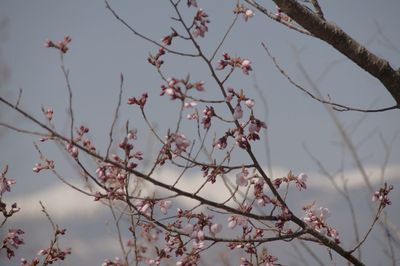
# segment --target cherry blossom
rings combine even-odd
[[[246,59],[247,60],[243,60],[241,64],[241,67],[244,74],[248,75],[250,73],[248,72],[252,70],[251,63],[251,61]]]
[[[197,102],[193,101],[189,102],[185,102],[184,105],[185,108],[195,108],[193,107],[197,106]]]
[[[243,116],[243,111],[240,104],[238,103],[235,108],[234,110],[233,117],[236,120],[241,119]]]
[[[199,9],[196,14],[194,18],[194,24],[195,28],[193,32],[193,36],[196,37],[204,37],[206,32],[208,31],[208,27],[207,24],[211,22],[210,21],[208,18],[208,14],[206,13],[201,9]]]
[[[166,200],[162,200],[160,203],[160,209],[163,214],[167,214],[169,208],[170,209],[172,205],[172,202],[168,200],[164,201]]]
[[[387,205],[391,205],[392,203],[390,199],[389,198],[388,194],[392,191],[394,187],[391,185],[387,185],[387,183],[384,183],[384,185],[380,190],[375,192],[372,198],[372,201],[380,201],[383,207],[384,207]]]
[[[228,218],[228,226],[230,229],[234,229],[237,225],[244,227],[247,227],[248,223],[248,219],[242,216],[234,215]]]
[[[215,145],[218,149],[222,150],[226,148],[227,146],[227,137],[226,135],[222,137],[217,140],[214,144],[214,147]]]
[[[24,244],[25,244],[23,239],[21,237],[24,233],[24,231],[20,229],[9,229],[9,230],[6,236],[2,242],[3,244],[4,245],[0,246],[0,250],[5,249],[7,253],[7,257],[10,259],[11,257],[15,256],[15,253],[13,249],[18,249],[18,247]]]
[[[329,209],[327,208],[321,207],[317,208],[312,204],[308,206],[306,206],[303,208],[306,213],[307,214],[303,217],[303,221],[307,223],[311,228],[334,239],[335,243],[340,243],[338,231],[328,225],[326,220],[330,215]]]
[[[250,175],[248,169],[243,167],[240,173],[236,174],[236,184],[239,186],[246,186],[248,185],[248,181],[252,178],[254,177]]]
[[[302,189],[306,189],[307,188],[306,183],[308,176],[304,173],[300,173],[302,174],[299,174],[295,182],[296,183],[296,187],[300,190]]]
[[[9,192],[11,191],[11,186],[17,183],[16,182],[16,181],[12,179],[6,178],[5,175],[2,175],[2,177],[0,177],[0,195],[6,192],[6,191]]]
[[[214,235],[215,235],[221,232],[223,227],[221,224],[215,224],[217,223],[213,224],[212,224],[210,228],[210,232]]]
[[[251,19],[254,15],[254,12],[250,9],[247,9],[243,15],[245,21],[247,22],[250,17]]]
[[[213,107],[210,107],[206,106],[206,107],[203,111],[203,115],[204,115],[201,121],[204,127],[204,129],[206,129],[210,128],[211,124],[211,118],[215,115]]]
[[[139,105],[141,109],[143,109],[146,103],[148,96],[148,94],[147,93],[143,93],[141,97],[138,99],[137,99],[134,97],[130,97],[128,100],[128,104],[131,105],[135,105],[133,104]]]
[[[252,108],[254,107],[255,103],[253,99],[249,99],[245,101],[246,106],[251,109]]]
[[[63,41],[58,41],[60,42],[54,43],[54,42],[50,40],[46,40],[44,46],[48,48],[55,48],[59,50],[64,54],[69,50],[68,44],[72,41],[71,37],[68,35],[64,37]]]

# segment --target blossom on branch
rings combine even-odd
[[[201,9],[199,9],[196,14],[194,18],[193,24],[195,28],[193,32],[193,36],[196,37],[204,37],[206,32],[208,31],[208,27],[207,24],[211,22],[210,21],[208,18],[208,14],[206,13]]]
[[[383,207],[384,207],[387,205],[391,205],[392,203],[388,195],[393,189],[394,188],[393,185],[387,185],[387,183],[384,183],[384,185],[380,190],[375,192],[372,198],[372,201],[380,201]]]
[[[63,41],[58,41],[60,42],[54,43],[54,42],[50,40],[46,40],[44,46],[48,48],[55,48],[59,50],[64,54],[69,50],[68,44],[72,41],[71,37],[68,35],[64,37]]]

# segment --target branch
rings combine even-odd
[[[296,82],[286,73],[278,63],[276,59],[270,52],[266,45],[263,42],[262,45],[266,52],[273,62],[275,66],[279,71],[291,84],[299,89],[308,95],[313,99],[324,104],[330,105],[331,106],[333,110],[341,112],[348,111],[353,111],[369,113],[376,112],[382,112],[391,110],[396,109],[400,109],[400,104],[397,104],[393,106],[383,108],[375,109],[363,109],[351,107],[333,102],[330,100],[326,100],[321,97],[317,96]]]
[[[400,105],[400,70],[395,70],[390,66],[389,62],[377,56],[368,50],[345,32],[339,27],[332,23],[327,22],[307,8],[294,0],[273,0],[278,7],[286,14],[314,36],[333,46],[333,47],[380,81],[391,95],[398,105]]]

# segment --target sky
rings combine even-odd
[[[46,39],[57,41],[70,34],[72,40],[70,48],[64,59],[73,91],[73,104],[76,125],[84,124],[90,128],[90,136],[100,151],[106,152],[109,132],[118,98],[121,72],[124,76],[122,103],[119,122],[116,127],[116,134],[121,133],[127,120],[138,129],[139,140],[136,147],[152,154],[159,148],[137,109],[125,104],[128,97],[149,93],[147,115],[160,134],[165,135],[168,129],[176,125],[176,102],[159,96],[162,80],[147,60],[148,54],[157,52],[157,47],[134,35],[107,10],[103,1],[0,0],[0,96],[15,102],[22,88],[20,107],[44,121],[40,107],[51,107],[55,110],[54,123],[60,132],[68,135],[68,94],[57,51],[43,47]],[[320,161],[329,172],[339,178],[341,172],[348,180],[354,202],[358,202],[360,219],[364,230],[372,218],[368,207],[370,197],[351,156],[326,108],[294,87],[281,75],[263,49],[260,42],[265,43],[282,68],[297,82],[310,89],[310,85],[299,67],[302,66],[324,96],[328,95],[336,102],[360,108],[377,108],[390,106],[395,103],[382,84],[324,42],[292,31],[256,12],[255,16],[247,22],[240,18],[216,56],[221,59],[223,51],[252,61],[253,70],[248,77],[237,71],[228,81],[227,86],[244,90],[248,96],[255,99],[255,114],[267,123],[268,128],[261,142],[254,146],[254,151],[272,178],[280,177],[291,170],[295,173],[306,172],[309,177],[308,190],[303,194],[294,194],[292,201],[294,205],[317,199],[319,205],[326,205],[333,211],[332,223],[338,225],[350,244],[352,227],[345,223],[350,215],[343,207],[344,201],[331,186],[307,151]],[[106,254],[111,258],[118,255],[114,231],[110,221],[110,211],[102,207],[64,185],[51,173],[36,174],[31,171],[40,158],[32,143],[39,139],[0,127],[0,168],[9,165],[9,176],[18,182],[4,199],[21,203],[22,211],[9,221],[12,225],[26,227],[27,244],[11,263],[16,266],[21,255],[32,257],[44,236],[50,237],[48,224],[40,209],[39,200],[43,201],[56,221],[71,230],[71,237],[64,242],[73,246],[77,252],[66,265],[99,265]],[[384,178],[395,185],[392,202],[400,199],[398,191],[400,160],[400,121],[398,111],[390,111],[381,113],[334,112],[335,116],[346,130],[374,186],[378,189],[383,165],[387,167]],[[335,23],[373,52],[385,59],[396,69],[400,67],[399,2],[394,0],[388,1],[320,1],[327,20]],[[116,12],[138,31],[157,41],[171,32],[170,26],[182,30],[171,18],[174,14],[168,1],[109,1]],[[209,32],[199,42],[207,55],[211,54],[233,20],[232,10],[236,1],[199,1],[199,5],[210,15]],[[185,78],[189,73],[192,80],[205,80],[205,98],[222,98],[203,63],[166,54],[163,69],[167,77]],[[48,142],[39,145],[45,154],[56,161],[57,169],[74,184],[82,185],[73,165],[58,148]],[[379,246],[379,229],[375,238],[367,242],[364,253],[370,265],[385,265],[387,258]],[[0,105],[0,121],[27,129],[40,130],[8,107]],[[181,130],[190,138],[196,135],[192,122],[184,121]],[[173,43],[172,48],[190,52],[194,48],[180,40]],[[218,135],[227,130],[226,125],[214,124],[212,129]],[[281,262],[290,266],[299,259],[293,250],[291,257]],[[164,170],[169,174],[160,174],[160,178],[177,175],[173,168]],[[248,157],[237,155],[232,162],[248,162]],[[182,6],[186,19],[194,11]],[[393,203],[388,213],[398,213],[399,208]],[[215,196],[216,189],[210,188],[206,197]],[[182,185],[186,190],[196,182],[191,181]],[[271,10],[275,10],[274,4],[267,2],[266,6]],[[386,161],[385,144],[391,151]],[[393,221],[400,219],[393,214]],[[277,255],[284,253],[277,248]],[[199,104],[200,112],[205,105]]]

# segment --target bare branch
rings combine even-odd
[[[400,104],[397,104],[393,106],[384,108],[374,109],[363,109],[351,107],[344,105],[332,102],[333,101],[323,99],[322,97],[317,96],[312,93],[307,89],[295,82],[280,66],[277,62],[277,60],[272,55],[267,47],[263,42],[262,45],[265,50],[267,54],[272,60],[275,66],[279,71],[289,82],[290,83],[308,95],[313,99],[324,104],[330,105],[336,111],[341,111],[339,112],[348,111],[352,111],[363,112],[367,113],[382,112],[396,109],[400,109]]]

